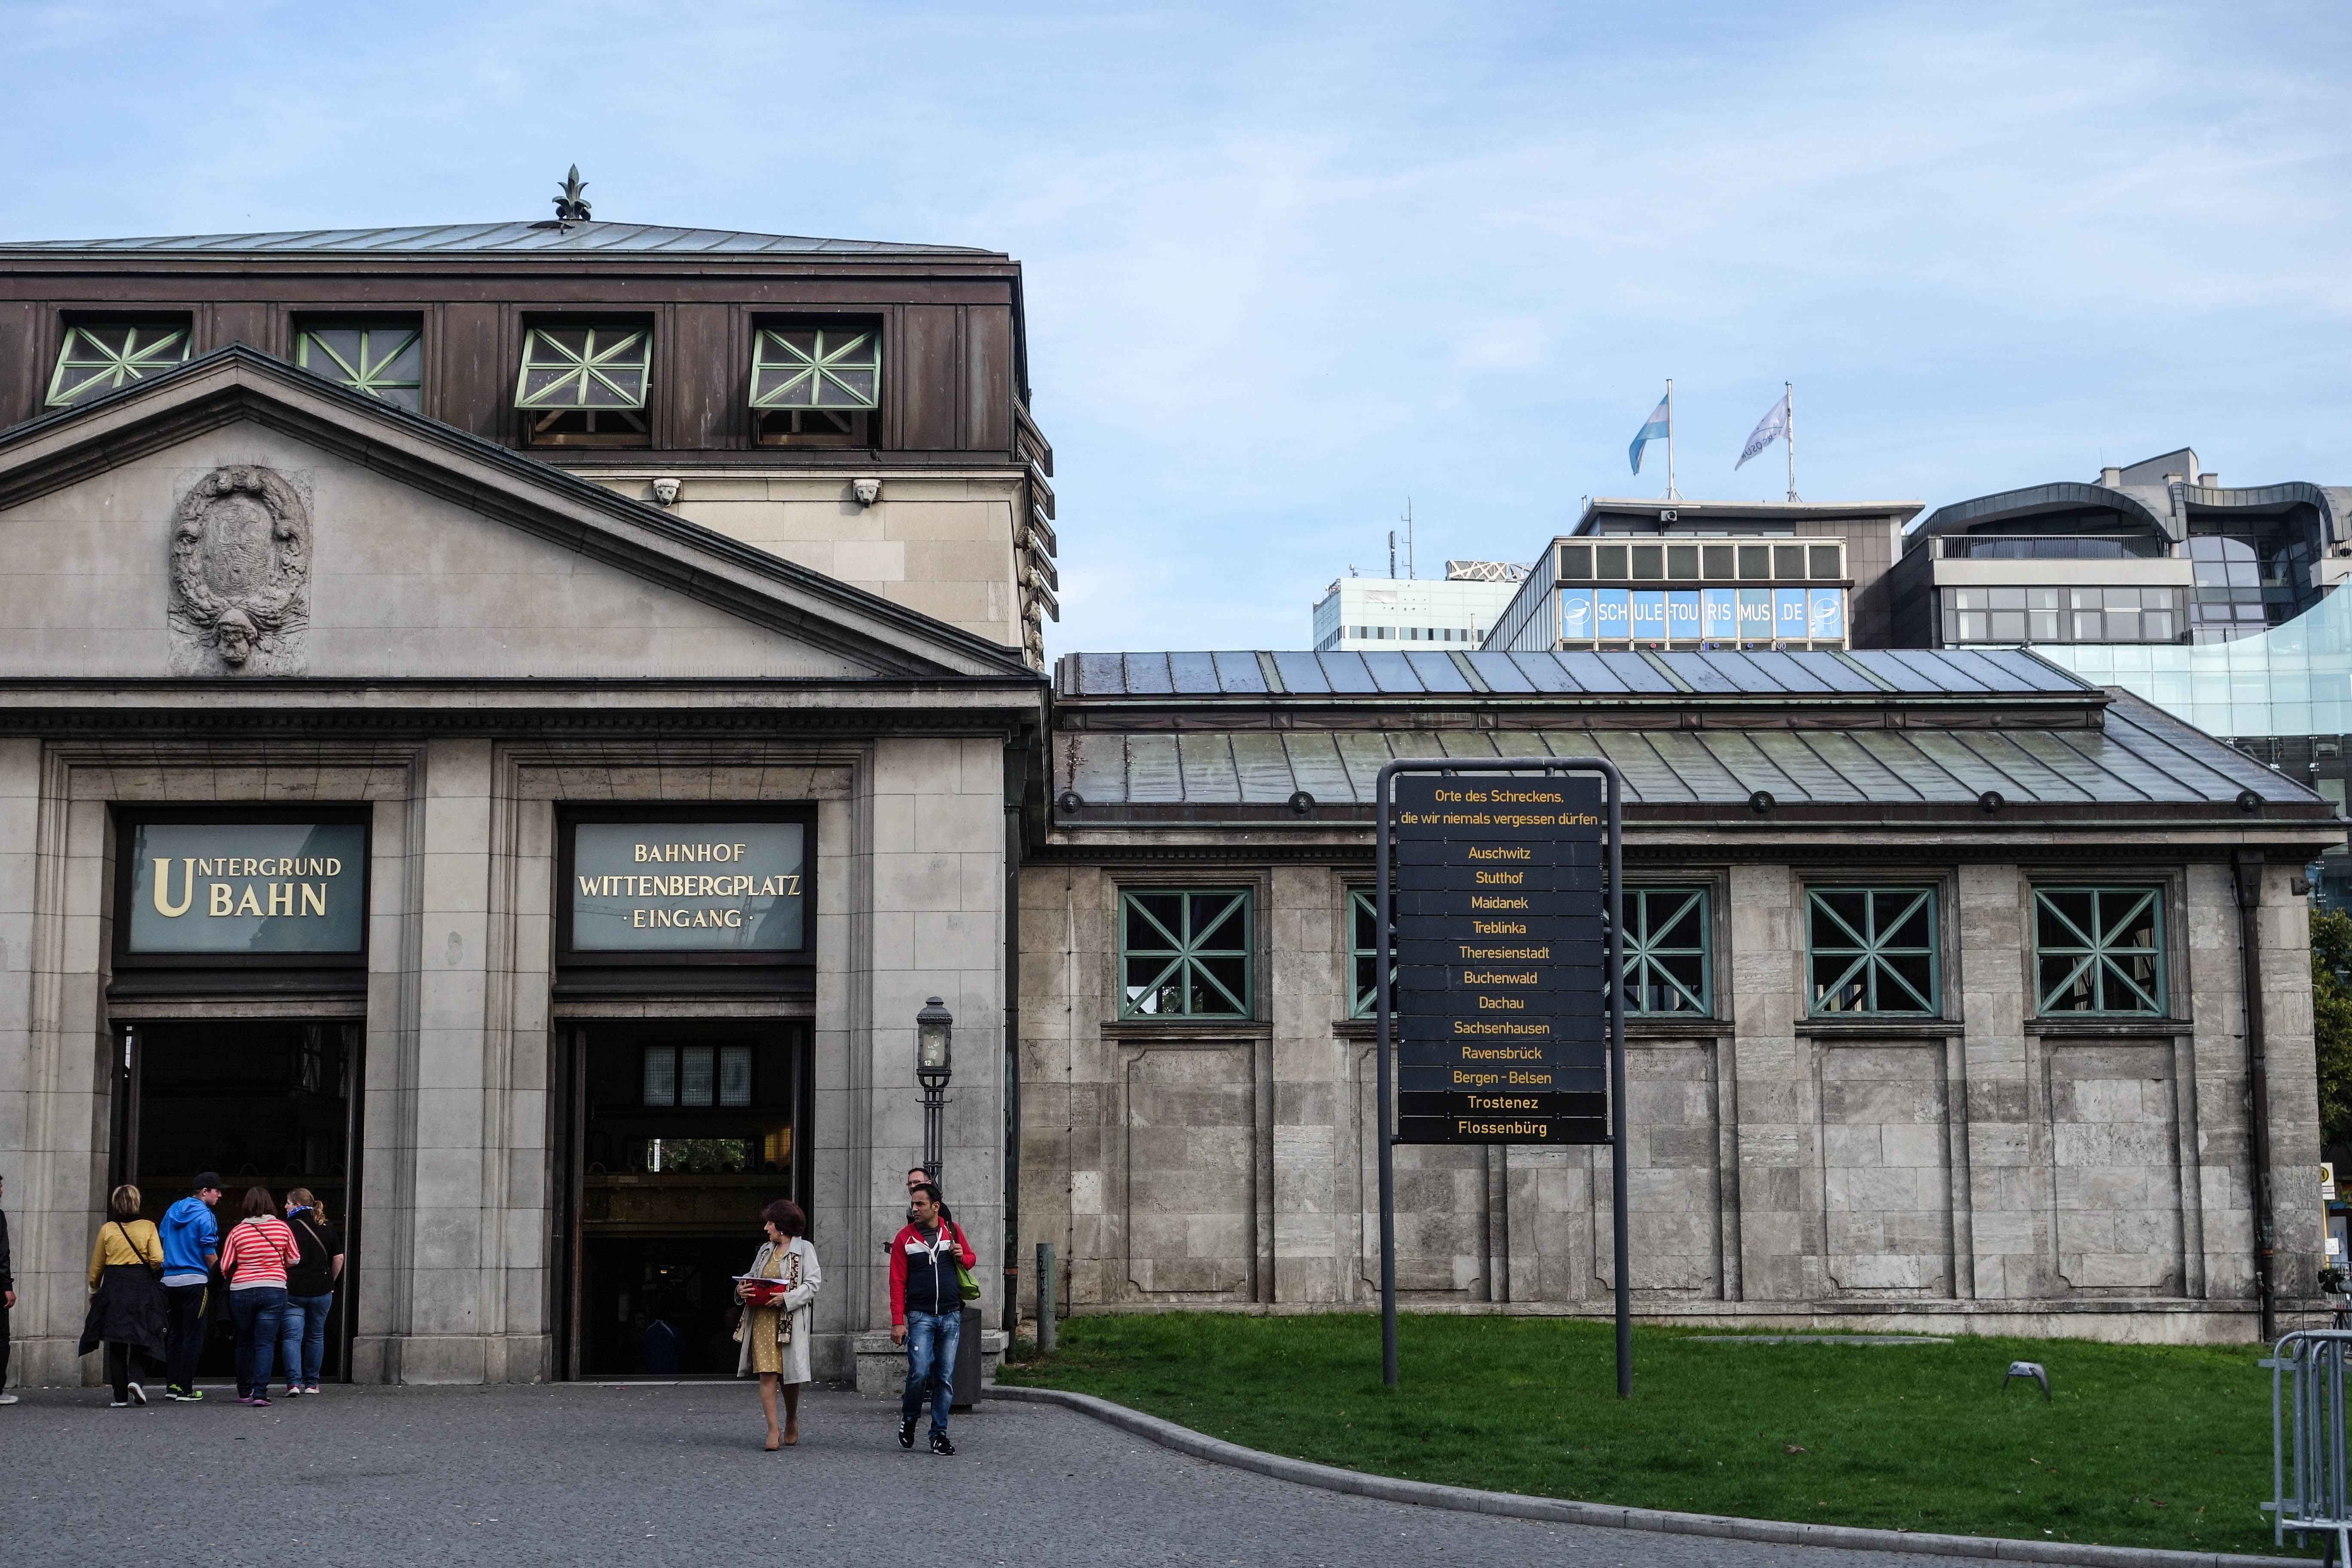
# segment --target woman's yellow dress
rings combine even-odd
[[[780,1305],[749,1307],[744,1330],[751,1352],[751,1370],[756,1373],[781,1373],[783,1352],[778,1342],[779,1320],[783,1310]],[[762,1278],[782,1279],[786,1248],[772,1248],[761,1272]]]

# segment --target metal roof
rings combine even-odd
[[[544,221],[95,239],[0,242],[0,252],[131,254],[236,253],[348,253],[383,254],[554,251],[596,253],[702,255],[819,254],[904,255],[937,253],[987,257],[998,253],[976,247],[785,236],[593,221],[562,226]]]
[[[1055,740],[1055,792],[1075,790],[1086,805],[1281,805],[1303,789],[1319,805],[1370,806],[1379,767],[1394,759],[1442,755],[1471,762],[1509,755],[1603,756],[1623,771],[1629,805],[1740,806],[1761,789],[1781,805],[1975,805],[1990,790],[2013,805],[2233,805],[2249,789],[2266,802],[2310,806],[2321,797],[2134,698],[2116,692],[2103,729],[1601,729],[1306,731],[1064,732]]]
[[[1065,700],[1307,697],[1623,696],[1754,698],[1891,695],[1899,697],[2094,695],[2098,688],[2018,649],[1910,650],[1834,652],[1538,652],[1480,651],[1173,652],[1069,655],[1059,662],[1056,693]]]
[[[1654,496],[1646,498],[1590,498],[1573,530],[1559,539],[1589,537],[1600,515],[1645,514],[1654,518],[1663,511],[1673,510],[1678,515],[1675,528],[1660,528],[1662,539],[1690,531],[1696,525],[1749,522],[1778,525],[1799,521],[1875,521],[1892,517],[1906,524],[1926,508],[1921,500],[1867,500],[1846,502],[1697,500],[1679,499],[1668,500]]]
[[[1941,507],[1906,533],[1906,553],[1929,537],[1969,531],[1980,522],[2010,517],[2021,518],[2046,511],[2098,509],[2110,510],[2154,533],[2177,541],[2181,535],[2174,520],[2153,510],[2147,497],[2100,484],[2061,481],[1976,498]]]

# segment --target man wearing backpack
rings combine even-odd
[[[910,1222],[898,1232],[892,1245],[889,1277],[893,1342],[908,1346],[908,1363],[898,1435],[902,1448],[911,1448],[927,1391],[931,1405],[929,1452],[946,1457],[955,1453],[948,1430],[963,1301],[961,1280],[977,1258],[958,1226],[941,1216],[939,1187],[927,1182],[917,1184],[910,1194]]]

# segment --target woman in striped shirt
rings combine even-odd
[[[257,1185],[248,1189],[243,1204],[244,1217],[223,1243],[218,1265],[229,1285],[229,1302],[236,1327],[236,1363],[239,1402],[257,1408],[268,1406],[268,1389],[288,1303],[288,1267],[299,1260],[299,1247],[289,1226],[278,1215],[270,1190]]]

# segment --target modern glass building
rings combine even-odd
[[[2345,747],[2352,730],[2352,603],[2334,592],[2352,574],[2352,489],[2299,482],[2227,488],[2186,447],[2125,468],[2105,468],[2097,483],[2057,482],[1976,499],[1937,510],[1910,533],[1892,578],[1897,647],[2022,646],[2091,681],[2131,691],[2343,805],[2347,798]],[[2352,859],[2336,850],[2315,879],[2324,903],[2352,908]]]

